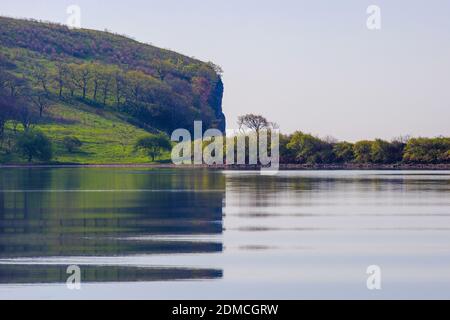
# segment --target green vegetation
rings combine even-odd
[[[174,129],[183,128],[193,131],[194,120],[202,120],[204,128],[216,128],[224,132],[225,118],[222,112],[223,85],[220,68],[211,63],[206,63],[170,51],[139,43],[128,38],[106,32],[87,30],[72,30],[62,25],[12,19],[0,17],[0,163],[24,163],[34,161],[60,163],[99,164],[134,164],[152,161],[167,161],[170,156],[170,143],[165,133],[171,133]],[[282,135],[280,141],[281,163],[318,164],[351,163],[368,164],[393,164],[398,163],[427,164],[450,163],[450,138],[445,137],[387,141],[381,139],[353,143],[323,139],[298,131],[291,135]],[[239,118],[238,124],[241,129],[253,132],[259,140],[260,131],[276,129],[277,125],[258,115],[248,114]]]
[[[428,139],[426,138],[418,138],[409,140],[405,148],[404,153],[404,161],[410,163],[450,163],[450,138],[439,137],[441,138]]]
[[[73,30],[61,25],[13,19],[0,17],[0,162],[23,162],[16,149],[19,133],[36,127],[54,143],[54,161],[65,163],[148,163],[146,157],[134,151],[134,145],[139,138],[149,133],[171,132],[178,128],[192,129],[195,120],[201,120],[206,127],[225,129],[225,119],[222,110],[223,87],[220,68],[211,63],[206,63],[166,50],[143,44],[119,35],[89,30]],[[70,142],[66,138],[76,138],[81,144]]]
[[[450,137],[425,138],[401,138],[390,141],[379,139],[372,141],[365,140],[354,143],[337,141],[331,138],[321,139],[312,135],[298,131],[290,135],[280,135],[280,162],[286,164],[305,164],[309,165],[322,164],[397,164],[405,163],[416,164],[445,164],[450,163]],[[261,130],[270,130],[276,128],[276,125],[270,122],[262,116],[250,114],[239,118],[238,122],[238,126],[248,129],[257,134]]]
[[[28,162],[32,162],[33,159],[36,159],[40,161],[50,161],[52,157],[52,145],[50,140],[42,133],[38,131],[31,130],[27,130],[18,136],[16,147],[18,151]]]
[[[142,150],[146,152],[151,158],[154,163],[156,158],[161,156],[164,151],[170,151],[172,147],[171,142],[169,138],[166,134],[160,133],[162,134],[152,135],[140,138],[136,144],[135,148],[138,150]]]
[[[423,164],[439,164],[450,163],[450,138],[441,137],[435,138],[424,138],[410,139],[407,141],[394,140],[389,142],[384,140],[378,139],[374,141],[359,141],[354,144],[347,142],[331,142],[325,141],[311,135],[297,132],[292,135],[283,136],[280,140],[281,163],[316,164],[353,163],[366,164],[398,164],[402,163]]]
[[[78,151],[79,149],[83,144],[77,137],[65,137],[62,142],[64,146],[69,153],[73,153],[74,151]]]

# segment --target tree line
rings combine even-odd
[[[418,138],[402,137],[389,141],[378,139],[371,141],[367,140],[359,141],[355,143],[345,142],[340,142],[333,138],[322,139],[318,137],[299,131],[288,135],[280,134],[280,162],[287,164],[347,164],[351,163],[364,164],[396,164],[401,163],[424,164],[435,164],[450,163],[450,137]],[[238,121],[239,127],[243,127],[251,130],[257,134],[260,130],[279,128],[276,124],[269,122],[264,116],[249,114],[240,117]]]

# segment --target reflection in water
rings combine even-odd
[[[443,171],[432,172],[392,171],[321,171],[281,172],[275,176],[265,176],[250,172],[221,172],[198,170],[88,169],[49,168],[45,169],[0,169],[0,297],[75,297],[65,286],[9,286],[13,284],[65,283],[67,265],[79,265],[83,273],[82,280],[90,283],[105,282],[83,288],[82,298],[226,299],[401,298],[450,298],[450,173]],[[380,265],[383,276],[383,290],[377,293],[366,289],[368,265]]]
[[[220,174],[212,175],[204,171],[174,171],[90,169],[49,168],[45,169],[28,169],[0,170],[0,260],[7,262],[11,259],[82,256],[105,257],[164,254],[168,255],[222,252],[222,243],[212,236],[222,234],[222,208],[224,193],[224,179]],[[221,278],[222,270],[178,267],[156,267],[151,264],[139,267],[95,266],[82,267],[85,282],[116,281],[141,281],[185,279],[200,279]],[[21,265],[17,259],[15,265],[0,265],[0,283],[23,283],[64,282],[67,277],[64,266],[44,265]],[[207,235],[206,240],[197,241],[194,236]],[[186,239],[180,239],[179,235],[187,235]]]
[[[136,282],[190,280],[199,279],[199,280],[222,278],[222,271],[220,270],[177,268],[133,267],[113,266],[92,266],[88,265],[81,268],[81,279],[86,283],[111,282]],[[67,266],[55,265],[0,265],[0,284],[38,284],[65,283],[68,277],[67,270]]]

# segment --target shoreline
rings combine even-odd
[[[0,164],[0,169],[15,168],[138,168],[161,169],[199,169],[218,170],[241,171],[250,171],[261,170],[261,166],[255,165],[215,165],[211,166],[207,165],[185,165],[163,164],[4,164]],[[343,170],[353,171],[360,170],[396,170],[400,171],[413,170],[423,170],[436,171],[443,170],[445,171],[450,170],[450,164],[391,164],[387,165],[375,164],[318,164],[314,165],[302,164],[280,164],[279,171],[309,171],[318,170],[322,171]]]

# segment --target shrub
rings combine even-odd
[[[151,158],[154,163],[155,159],[161,155],[163,151],[167,151],[171,149],[172,146],[169,137],[163,133],[154,135],[150,135],[146,137],[140,138],[137,142],[135,146],[136,149],[140,149],[145,151]]]
[[[16,146],[19,153],[31,163],[34,158],[40,161],[48,161],[52,159],[52,145],[50,140],[42,133],[37,131],[28,130],[19,135]]]
[[[79,150],[78,149],[84,144],[77,138],[75,137],[65,137],[63,140],[63,144],[66,149],[69,153],[72,153]]]

